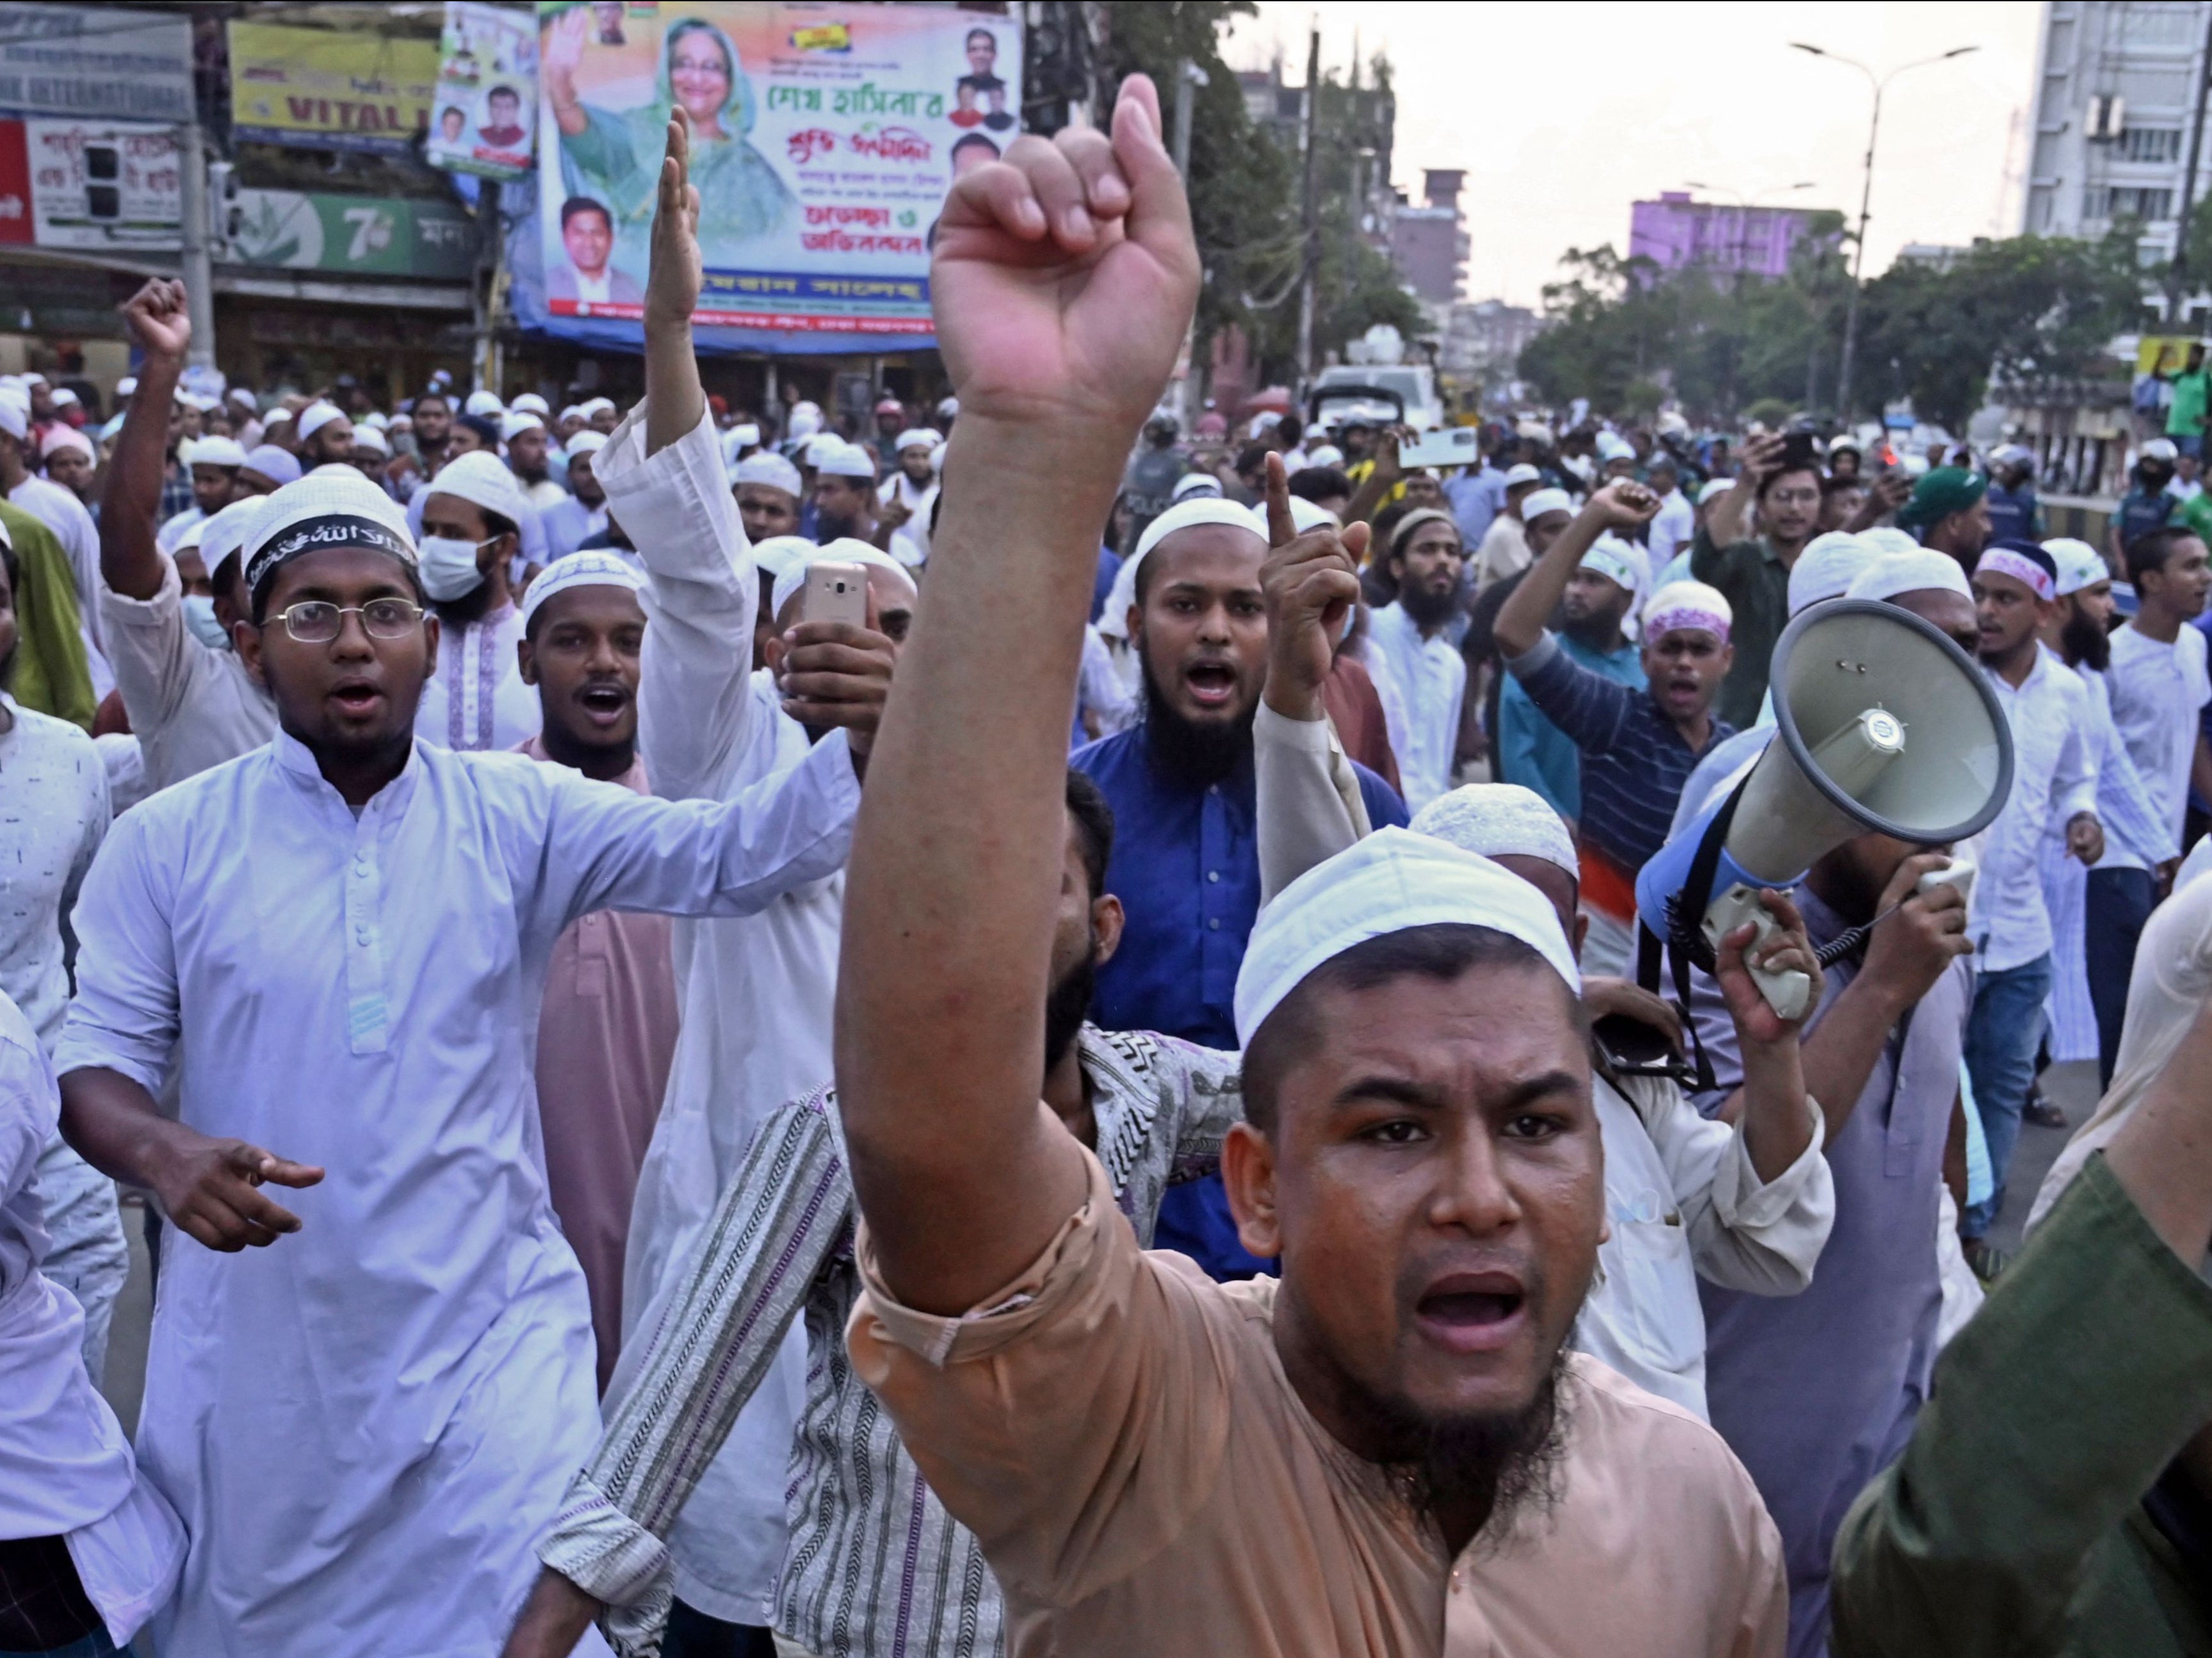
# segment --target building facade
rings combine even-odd
[[[2201,114],[2212,0],[2055,0],[2044,9],[2036,88],[2032,155],[2022,230],[2029,234],[2095,239],[2125,222],[2138,227],[2145,260],[2165,261],[2173,252],[2185,193],[2202,200],[2212,170],[2212,155],[2200,150],[2194,184],[2186,177],[2191,136]]]
[[[1805,210],[1695,201],[1688,191],[1662,191],[1659,198],[1632,203],[1629,256],[1649,258],[1668,272],[1692,267],[1777,278],[1786,275],[1796,247],[1810,231],[1814,214]]]
[[[1459,198],[1465,173],[1452,169],[1426,169],[1424,177],[1424,204],[1400,204],[1390,217],[1390,252],[1407,288],[1432,307],[1449,307],[1464,298],[1464,266],[1471,245]]]

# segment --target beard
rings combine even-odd
[[[1620,634],[1620,616],[1608,608],[1585,613],[1579,617],[1559,612],[1557,630],[1578,644],[1596,652],[1604,653],[1615,644]]]
[[[1439,627],[1451,616],[1457,596],[1455,589],[1448,589],[1440,593],[1425,587],[1401,584],[1396,598],[1408,615],[1421,627],[1427,629]]]
[[[1048,1074],[1060,1062],[1076,1039],[1088,1015],[1095,987],[1097,940],[1095,930],[1091,930],[1082,961],[1050,987],[1046,1009],[1046,1038],[1045,1070]]]
[[[2069,602],[2068,613],[2061,630],[2060,648],[2069,665],[2084,665],[2100,672],[2106,671],[2111,660],[2111,641],[2104,629],[2075,602]]]
[[[1224,780],[1251,752],[1256,703],[1232,720],[1195,721],[1187,719],[1170,703],[1158,684],[1148,657],[1143,661],[1144,720],[1152,762],[1167,779],[1192,787],[1203,787]]]
[[[853,515],[834,515],[817,507],[816,525],[817,539],[821,543],[852,537],[857,526],[858,518]]]
[[[1569,1416],[1562,1396],[1567,1356],[1563,1345],[1528,1404],[1518,1411],[1441,1418],[1425,1417],[1401,1400],[1370,1396],[1364,1401],[1376,1440],[1385,1450],[1378,1465],[1389,1483],[1422,1517],[1438,1521],[1449,1514],[1480,1515],[1479,1537],[1494,1546],[1505,1540],[1524,1513],[1546,1511],[1559,1499]]]

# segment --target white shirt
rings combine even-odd
[[[906,523],[893,532],[891,551],[911,568],[925,563],[931,551],[929,520],[941,487],[933,479],[927,486],[917,487],[902,469],[895,469],[888,483],[891,499],[906,507],[911,514]]]
[[[609,517],[604,503],[596,507],[587,507],[577,498],[570,495],[542,514],[547,544],[547,562],[577,550],[584,541],[605,531]]]
[[[1380,665],[1391,679],[1395,695],[1382,697],[1393,751],[1397,761],[1407,811],[1413,811],[1449,789],[1467,677],[1466,660],[1442,631],[1424,639],[1419,627],[1401,604],[1395,603],[1372,612],[1370,629],[1370,664]]]
[[[1668,492],[1649,525],[1647,544],[1651,568],[1659,568],[1692,543],[1695,530],[1695,508],[1678,488]]]
[[[474,622],[457,625],[442,618],[436,674],[424,685],[415,722],[416,735],[441,746],[461,751],[513,750],[540,732],[544,711],[538,692],[521,679],[517,647],[526,633],[519,605],[510,603]]]
[[[2199,735],[2201,711],[2212,697],[2212,677],[2208,677],[2206,637],[2196,626],[2182,625],[2172,646],[2148,638],[2130,621],[2111,635],[2112,661],[2107,674],[2113,720],[2154,804],[2165,816],[2178,840],[2184,831],[2192,762]]]
[[[831,1023],[842,915],[842,871],[796,889],[747,918],[676,923],[673,944],[683,1016],[663,1108],[639,1176],[624,1271],[625,1335],[634,1333],[662,1289],[681,1275],[688,1248],[740,1167],[759,1123],[787,1101],[807,1094],[832,1077]],[[640,744],[654,793],[671,799],[722,800],[807,757],[807,734],[784,714],[767,671],[750,671],[759,580],[724,471],[710,414],[682,439],[647,459],[641,404],[598,453],[598,471],[615,514],[641,550],[649,577],[640,698]],[[669,1537],[678,1596],[725,1621],[769,1625],[786,1544],[786,1467],[805,1387],[805,1333],[796,1325]]]
[[[723,806],[672,805],[517,755],[459,755],[417,741],[401,774],[355,814],[298,742],[282,733],[269,747],[152,797],[118,822],[76,907],[79,981],[56,1068],[112,1068],[158,1095],[178,1054],[181,1121],[329,1170],[319,1186],[283,1194],[304,1226],[269,1249],[222,1255],[168,1230],[137,1445],[149,1476],[184,1518],[191,1540],[179,1593],[158,1621],[161,1652],[319,1658],[338,1630],[355,1651],[429,1654],[495,1653],[537,1570],[532,1547],[598,1436],[594,1350],[583,1277],[546,1199],[532,1070],[548,957],[564,927],[598,908],[744,914],[842,864],[859,795],[848,748],[833,736],[798,769]]]
[[[1526,538],[1525,525],[1510,513],[1501,510],[1492,522],[1474,555],[1478,586],[1484,586],[1528,568],[1533,555]]]
[[[611,270],[603,266],[596,276],[577,267],[573,272],[576,298],[580,301],[605,304],[611,302]]]
[[[1836,1215],[1833,1179],[1822,1151],[1823,1117],[1808,1097],[1811,1137],[1800,1157],[1771,1183],[1761,1184],[1741,1127],[1704,1118],[1668,1078],[1631,1078],[1618,1087],[1597,1076],[1592,1084],[1602,1139],[1609,1237],[1599,1248],[1599,1267],[1578,1317],[1571,1343],[1648,1390],[1707,1418],[1705,1378],[1705,1330],[1697,1283],[1700,1277],[1724,1288],[1768,1295],[1797,1294],[1809,1284]]]
[[[149,600],[132,599],[103,586],[100,597],[118,688],[141,752],[148,782],[156,791],[264,745],[277,730],[274,703],[269,693],[252,678],[234,651],[208,647],[191,633],[184,619],[180,582],[173,563],[165,558],[161,586]]]
[[[83,1318],[77,1303],[40,1271],[49,1242],[36,1169],[57,1132],[58,1098],[55,1078],[29,1022],[12,1001],[0,994],[0,1375],[8,1380],[0,1389],[0,1537],[63,1536],[87,1594],[117,1644],[126,1643],[174,1588],[186,1547],[184,1531],[169,1507],[140,1475],[120,1424],[94,1388],[80,1353]]]
[[[205,522],[208,516],[196,503],[163,522],[156,531],[156,549],[165,554],[173,555],[184,538],[185,531]]]
[[[2039,648],[2027,677],[2017,689],[1985,667],[1983,674],[2008,718],[2014,743],[2013,791],[1996,819],[1981,835],[1981,868],[1970,900],[1968,932],[1980,953],[1977,965],[1982,971],[2002,971],[2027,964],[2050,952],[2054,938],[2039,872],[2039,847],[2047,823],[2064,824],[2083,812],[2095,816],[2097,778],[2090,736],[2089,695],[2074,671]]]
[[[2087,691],[2091,759],[2097,774],[2097,813],[2105,832],[2106,849],[2095,869],[2147,869],[2179,855],[2179,836],[2166,821],[2163,807],[2147,790],[2112,719],[2109,675],[2081,665],[2073,669]],[[2063,843],[2066,824],[2054,818],[2048,831]]]
[[[22,1011],[48,1054],[58,1039],[70,995],[62,922],[110,824],[106,768],[91,738],[70,723],[21,707],[3,691],[0,704],[13,716],[13,728],[0,735],[0,990]]]

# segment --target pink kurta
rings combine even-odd
[[[588,1283],[598,1354],[598,1384],[603,1393],[619,1353],[624,1254],[636,1181],[660,1108],[678,1032],[679,1003],[672,971],[671,922],[665,916],[603,911],[585,915],[560,935],[549,964],[536,1052],[538,1095],[551,1203]],[[617,781],[641,795],[649,792],[641,761]],[[540,738],[533,737],[520,747],[533,759],[550,762]]]

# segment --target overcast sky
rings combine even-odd
[[[1481,5],[1263,1],[1258,18],[1240,20],[1224,51],[1233,67],[1264,67],[1281,44],[1290,81],[1304,80],[1307,26],[1318,19],[1324,64],[1342,67],[1381,48],[1391,58],[1399,100],[1394,181],[1419,201],[1424,167],[1462,167],[1470,236],[1467,295],[1535,305],[1568,246],[1627,246],[1631,202],[1695,181],[1761,201],[1857,210],[1870,97],[1858,71],[1790,49],[1799,39],[1856,58],[1880,73],[1962,45],[1980,47],[1972,57],[1911,70],[1888,88],[1875,163],[1866,271],[1879,273],[1906,242],[1954,243],[2019,231],[2040,9],[2036,3],[1804,3],[1693,7],[1616,3]]]

